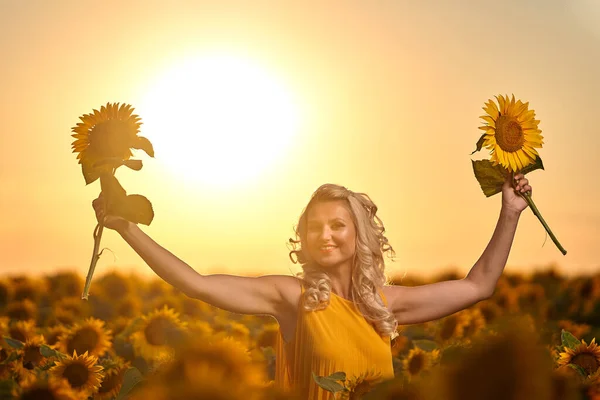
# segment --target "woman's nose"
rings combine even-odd
[[[328,228],[326,227],[321,230],[320,237],[321,240],[325,241],[331,238],[331,230]]]

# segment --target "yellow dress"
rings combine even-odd
[[[275,386],[285,390],[292,390],[300,394],[302,399],[315,400],[333,400],[333,394],[321,388],[313,381],[312,372],[320,376],[327,376],[338,371],[346,372],[347,378],[371,371],[379,372],[384,379],[392,379],[394,376],[389,336],[380,336],[372,325],[367,321],[354,303],[331,292],[330,303],[325,310],[307,311],[303,309],[304,287],[302,285],[295,335],[289,343],[285,343],[280,329],[276,341],[276,359]],[[383,302],[387,305],[385,297],[381,291]]]

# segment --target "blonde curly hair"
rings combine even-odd
[[[376,214],[378,209],[369,196],[363,193],[356,193],[342,186],[333,184],[324,184],[314,192],[309,202],[303,211],[295,228],[296,239],[289,239],[291,249],[289,256],[292,262],[301,264],[303,271],[297,274],[303,281],[306,288],[304,295],[304,308],[309,311],[324,309],[330,304],[331,281],[326,271],[313,261],[308,252],[303,250],[306,246],[306,228],[308,211],[314,203],[340,200],[345,203],[351,215],[356,231],[356,245],[352,267],[352,286],[351,293],[352,301],[356,304],[366,320],[373,324],[380,335],[394,337],[398,324],[394,316],[385,306],[379,292],[387,281],[385,274],[384,253],[389,252],[389,256],[393,259],[395,253],[384,234],[385,229],[381,220]]]

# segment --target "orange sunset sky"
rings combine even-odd
[[[563,257],[529,208],[522,214],[508,261],[508,270],[528,272],[554,263],[566,274],[600,271],[600,145],[600,129],[597,123],[600,101],[600,5],[595,0],[421,1],[0,1],[0,268],[1,274],[33,273],[38,275],[71,268],[86,275],[92,251],[95,219],[91,203],[100,191],[99,180],[86,186],[72,147],[71,130],[80,116],[111,101],[131,104],[144,123],[139,134],[153,141],[155,159],[136,151],[145,166],[137,172],[120,168],[116,176],[129,194],[144,194],[154,205],[155,217],[150,226],[140,225],[146,233],[201,273],[227,272],[246,275],[299,272],[300,267],[289,262],[287,244],[299,215],[315,188],[326,182],[342,184],[355,191],[368,193],[378,206],[397,257],[388,267],[389,274],[423,275],[453,267],[465,274],[481,255],[493,233],[501,205],[500,194],[486,198],[474,176],[470,160],[490,158],[486,149],[471,155],[479,138],[483,103],[495,95],[513,93],[534,108],[545,143],[539,151],[546,169],[527,174],[533,189],[533,200],[568,253]],[[149,275],[153,273],[115,231],[105,231],[101,247],[108,247],[96,267],[97,275],[116,267]]]

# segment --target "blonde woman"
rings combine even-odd
[[[385,378],[393,378],[393,370],[390,340],[399,325],[420,323],[437,319],[453,314],[491,296],[506,263],[521,212],[528,206],[519,193],[533,190],[523,174],[516,174],[513,181],[509,175],[502,187],[502,204],[496,228],[488,245],[465,278],[412,287],[386,285],[384,253],[394,253],[384,234],[384,225],[377,215],[377,207],[366,194],[356,193],[341,186],[326,184],[317,189],[300,217],[296,230],[297,237],[289,240],[294,245],[289,257],[302,265],[303,272],[297,276],[273,275],[250,277],[220,274],[202,275],[146,235],[137,225],[118,217],[104,215],[101,195],[93,203],[97,218],[108,228],[116,230],[124,239],[160,277],[189,296],[233,313],[271,315],[278,321],[280,329],[276,353],[276,383],[279,387],[296,390],[306,399],[333,399],[332,395],[314,383],[311,374],[326,375],[342,370],[350,376],[372,371],[379,373]]]

